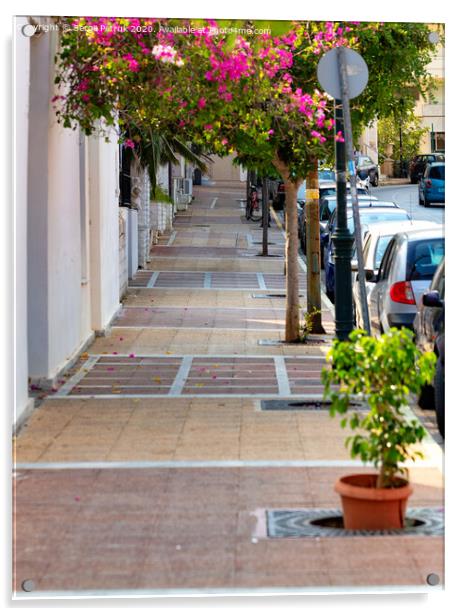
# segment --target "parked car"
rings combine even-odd
[[[321,266],[324,267],[322,258],[323,252],[323,235],[327,224],[333,211],[335,210],[337,202],[336,194],[335,194],[320,198],[319,205],[320,236],[321,246],[320,252],[321,256]],[[306,219],[305,217],[304,202],[300,210],[299,208],[298,227],[298,233],[302,250],[306,252],[306,236],[305,229]],[[366,189],[362,188],[358,190],[358,202],[361,203],[361,202],[371,204],[378,201],[376,197],[371,196]],[[347,193],[347,203],[351,203],[351,195]]]
[[[420,176],[418,192],[419,192],[419,204],[423,205],[427,207],[432,203],[445,203],[445,162],[436,162],[427,164],[424,174]]]
[[[393,202],[379,202],[370,205],[360,202],[360,221],[364,236],[369,229],[369,225],[381,222],[393,221],[398,222],[410,220],[409,214],[404,210],[400,208]],[[336,215],[336,209],[332,215],[325,231],[323,239],[324,243],[324,254],[325,284],[326,294],[333,303],[335,299],[335,269],[333,235],[335,229]],[[347,213],[347,224],[350,232],[354,233],[354,221],[352,208],[348,206]]]
[[[383,256],[378,275],[367,276],[369,280],[376,283],[370,295],[368,304],[371,326],[374,333],[383,333],[394,327],[407,327],[412,328],[422,294],[426,291],[430,284],[436,269],[444,255],[445,243],[443,226],[434,228],[397,233],[390,241]]]
[[[319,182],[319,198],[327,193],[325,191],[332,191],[334,195],[336,191],[336,180],[335,173],[332,169],[324,168],[319,168],[318,174]],[[273,207],[277,210],[283,209],[285,205],[285,185],[283,181],[278,182],[274,192]],[[304,205],[306,188],[306,183],[304,180],[298,191],[297,199],[301,205]]]
[[[335,172],[333,169],[327,168],[319,168],[318,175],[319,179],[319,183],[326,182],[334,182],[336,181],[336,177]]]
[[[444,258],[436,270],[429,289],[423,295],[413,325],[416,336],[416,344],[423,351],[434,352],[437,356],[437,362],[434,383],[423,388],[418,400],[419,407],[430,409],[435,409],[439,432],[444,438],[444,370],[445,356],[444,352],[445,328],[445,311],[444,307],[445,293],[445,261]]]
[[[368,156],[360,154],[355,156],[356,172],[358,177],[362,180],[369,179],[370,184],[373,186],[378,186],[379,180],[379,166],[372,161]]]
[[[418,182],[420,174],[424,174],[427,163],[440,162],[445,162],[445,157],[443,153],[431,153],[427,154],[416,155],[411,161],[409,167],[409,174],[410,182],[413,184]]]
[[[363,239],[363,256],[364,268],[366,275],[370,280],[366,282],[366,292],[368,301],[371,293],[376,284],[371,280],[377,276],[382,259],[389,242],[396,233],[440,227],[439,223],[422,220],[404,220],[406,221],[380,222],[371,224]],[[352,261],[353,283],[353,311],[355,324],[361,325],[361,316],[362,312],[360,287],[359,283],[358,262],[355,248]]]

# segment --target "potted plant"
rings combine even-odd
[[[365,463],[373,463],[378,472],[370,474],[359,474],[343,477],[336,483],[335,490],[341,495],[345,528],[370,530],[398,528],[404,527],[407,500],[412,492],[407,469],[403,463],[424,456],[413,447],[424,438],[426,432],[417,420],[409,418],[406,411],[410,394],[418,394],[425,383],[431,382],[434,374],[435,360],[434,353],[422,353],[413,342],[413,332],[406,329],[393,329],[377,338],[373,337],[360,330],[352,331],[347,341],[336,340],[327,355],[328,368],[323,369],[324,398],[331,400],[330,415],[342,414],[341,427],[349,426],[356,434],[347,438],[345,443],[350,449],[352,459],[358,457]],[[354,398],[364,400],[368,407],[365,413],[350,409],[350,403]]]

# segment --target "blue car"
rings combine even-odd
[[[445,162],[434,162],[427,165],[423,175],[420,177],[419,184],[419,204],[423,205],[427,207],[432,203],[445,203]]]
[[[383,205],[379,202],[370,206],[360,207],[360,221],[363,233],[367,232],[369,225],[378,222],[401,221],[410,220],[408,213],[392,202],[390,206]],[[335,228],[336,209],[332,215],[328,225],[327,231],[324,235],[324,253],[323,257],[324,261],[325,279],[326,294],[330,301],[334,302],[335,298],[335,274],[334,247],[332,238],[332,234]],[[347,225],[350,232],[354,234],[354,224],[352,208],[348,206],[347,211]]]

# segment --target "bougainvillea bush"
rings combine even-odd
[[[298,248],[296,191],[310,170],[317,169],[317,160],[332,157],[334,139],[343,140],[343,134],[333,135],[333,104],[319,88],[316,76],[317,63],[322,54],[334,46],[344,45],[360,50],[368,63],[376,63],[368,86],[352,112],[355,129],[394,107],[394,92],[401,90],[406,104],[415,102],[411,87],[427,89],[426,67],[433,47],[427,38],[428,28],[422,24],[336,23],[330,22],[269,22],[269,28],[257,28],[250,22],[231,34],[228,30],[229,22],[120,18],[64,18],[61,46],[57,56],[57,94],[53,101],[60,121],[67,127],[80,127],[87,135],[97,130],[103,120],[105,125],[119,125],[121,138],[128,147],[134,147],[151,134],[161,134],[200,146],[203,151],[224,155],[234,153],[256,167],[274,168],[285,181],[287,194],[286,223],[287,295],[286,340],[297,340],[299,333],[298,274],[297,252]]]

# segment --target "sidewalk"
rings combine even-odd
[[[233,188],[196,187],[196,197],[188,211],[177,215],[173,233],[162,246],[153,247],[150,269],[137,274],[108,336],[96,340],[73,369],[59,391],[43,401],[16,439],[15,503],[16,537],[15,587],[19,595],[26,580],[34,589],[27,595],[165,594],[239,592],[247,589],[274,592],[405,586],[426,590],[426,576],[435,572],[443,581],[443,536],[434,530],[443,502],[440,448],[430,439],[422,446],[427,459],[410,470],[415,489],[409,505],[432,516],[427,531],[395,535],[355,536],[329,529],[315,537],[306,510],[322,510],[321,517],[341,507],[332,485],[349,467],[363,473],[360,463],[351,460],[343,444],[347,434],[323,407],[301,408],[302,398],[321,399],[320,373],[334,331],[331,311],[325,306],[322,315],[327,334],[306,345],[282,345],[285,311],[282,232],[273,225],[269,234],[271,257],[259,257],[260,224],[245,222],[239,200],[243,195]]]

